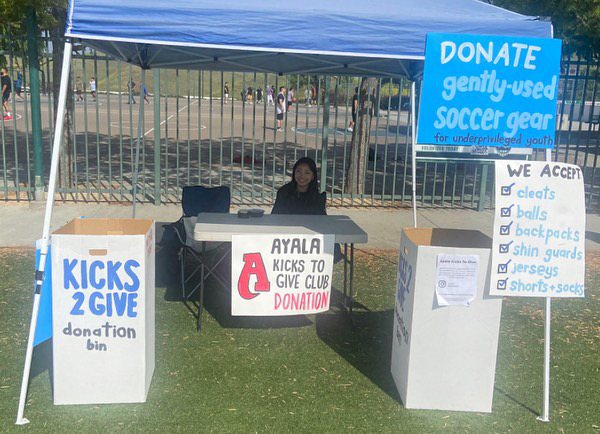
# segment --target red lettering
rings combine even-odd
[[[258,293],[250,292],[249,284],[251,275],[255,275],[257,279],[254,289],[257,292],[268,292],[270,289],[270,283],[268,280],[263,261],[260,253],[249,253],[243,255],[244,266],[240,275],[238,282],[238,290],[241,297],[247,300],[252,299],[258,295]]]

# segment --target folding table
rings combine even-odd
[[[196,217],[187,218],[184,222],[187,234],[197,241],[201,241],[204,254],[207,242],[231,242],[233,235],[242,234],[331,234],[335,236],[334,243],[344,244],[344,306],[351,316],[352,308],[354,253],[354,244],[367,243],[368,235],[348,216],[336,215],[274,215],[268,214],[258,217],[239,218],[236,214],[201,213]],[[200,288],[200,296],[197,326],[199,332],[201,327],[201,316],[203,308],[204,281],[211,273],[225,287],[227,281],[220,276],[215,271],[216,266],[222,261],[223,256],[212,266],[203,261],[202,266]]]

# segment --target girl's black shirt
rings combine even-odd
[[[288,183],[281,187],[277,192],[275,203],[273,208],[270,214],[294,214],[317,215],[326,215],[325,202],[326,204],[326,192],[320,194],[314,191],[298,192],[292,183]]]

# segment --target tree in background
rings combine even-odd
[[[600,0],[493,0],[492,4],[526,15],[549,17],[554,27],[554,36],[563,40],[565,47],[584,56],[598,57],[600,53]]]
[[[355,194],[361,194],[364,192],[365,176],[365,165],[368,157],[370,138],[370,128],[373,115],[375,111],[375,102],[377,101],[378,85],[378,78],[369,77],[364,77],[361,81],[359,92],[357,118],[352,137],[350,148],[350,158],[346,170],[346,184],[344,188],[346,193]]]
[[[0,39],[0,43],[11,46],[2,48],[15,53],[27,53],[25,39],[17,36],[26,34],[26,28],[25,21],[27,14],[34,10],[37,17],[38,29],[37,34],[40,38],[43,29],[49,31],[53,49],[52,54],[53,67],[51,80],[54,112],[55,117],[57,112],[61,70],[65,40],[64,31],[66,23],[68,0],[0,0],[0,32],[11,37]],[[72,86],[69,85],[63,132],[63,141],[66,151],[60,155],[62,159],[60,169],[64,168],[63,176],[59,176],[59,184],[63,184],[62,180],[65,179],[64,186],[71,186],[72,180],[72,115],[73,109]],[[37,46],[44,46],[40,42]],[[3,56],[0,61],[4,61]]]

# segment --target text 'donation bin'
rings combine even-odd
[[[154,224],[152,220],[138,219],[74,219],[52,234],[53,338],[54,404],[81,404],[145,402],[155,366],[155,287]]]
[[[489,271],[492,239],[477,231],[422,228],[404,228],[401,238],[397,280],[391,365],[391,371],[402,401],[406,408],[491,412],[494,386],[495,371],[502,298],[489,296]],[[441,305],[436,292],[441,285],[437,267],[439,258],[473,258],[476,264],[469,281],[465,278],[465,286],[470,282],[473,297],[467,305]],[[458,281],[464,277],[459,269],[456,274]]]

